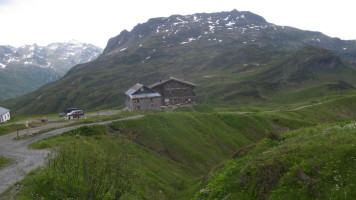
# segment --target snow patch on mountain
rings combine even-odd
[[[26,45],[18,48],[7,46],[0,46],[0,50],[5,49],[6,50],[0,51],[0,68],[11,67],[15,64],[17,66],[28,67],[29,65],[36,66],[44,68],[51,68],[63,74],[76,64],[82,63],[90,61],[94,59],[101,54],[102,50],[96,46],[79,42],[73,40],[73,41],[62,43],[53,43],[46,46],[39,46],[36,44],[30,45]]]
[[[236,22],[235,21],[231,21],[226,24],[224,25],[227,26],[231,26],[235,25]]]
[[[192,41],[196,40],[196,38],[188,38],[188,41],[180,43],[182,44],[186,44]]]

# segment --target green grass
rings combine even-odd
[[[247,145],[264,137],[265,131],[270,126],[258,118],[233,115],[207,114],[191,113],[158,113],[153,115],[148,115],[140,119],[134,120],[114,122],[110,125],[121,132],[127,137],[144,146],[160,154],[165,155],[178,162],[205,171],[218,164],[224,159],[227,159],[238,147]],[[250,131],[248,135],[244,131],[248,129]]]
[[[0,156],[0,169],[10,162],[11,162],[11,159],[10,159]]]
[[[136,120],[120,121],[111,124],[112,128],[121,133],[122,137],[106,136],[98,133],[93,136],[83,136],[82,131],[87,135],[93,135],[86,133],[100,132],[102,126],[81,128],[74,131],[35,142],[29,146],[36,149],[48,148],[82,148],[82,146],[88,145],[94,148],[93,152],[110,144],[119,144],[123,137],[127,142],[125,148],[129,151],[133,173],[134,191],[128,192],[126,199],[186,199],[192,197],[200,188],[199,180],[210,171],[229,159],[240,148],[250,145],[266,136],[274,128],[271,126],[283,126],[283,119],[276,122],[271,119],[258,116],[246,116],[233,114],[173,112],[175,113],[152,113]],[[31,191],[42,196],[48,197],[48,191],[52,186],[36,185],[36,181],[46,183],[47,179],[42,171],[34,180],[23,184],[24,188],[17,199],[28,199]],[[308,125],[292,120],[284,125],[299,127]],[[45,191],[42,187],[49,188]]]
[[[355,173],[356,167],[354,163],[356,158],[356,127],[355,122],[318,126],[285,133],[278,138],[266,139],[260,142],[251,150],[245,155],[240,156],[226,163],[224,167],[210,174],[208,180],[204,183],[205,187],[196,194],[195,199],[355,199],[356,195],[355,191],[356,177]]]
[[[177,108],[173,111],[180,112],[194,112],[193,108],[189,106],[182,106]]]
[[[125,142],[124,150],[128,152],[130,158],[129,167],[132,171],[130,174],[131,180],[134,184],[131,184],[130,189],[124,196],[123,199],[142,199],[146,198],[153,199],[173,199],[171,198],[185,199],[185,194],[188,193],[193,194],[192,188],[196,187],[198,180],[191,177],[199,177],[202,173],[191,167],[180,164],[164,156],[161,156],[154,152],[138,144],[129,142]],[[102,136],[87,137],[78,135],[74,136],[70,136],[57,136],[50,139],[53,146],[61,145],[64,148],[71,148],[75,147],[78,151],[90,147],[93,155],[100,156],[103,148],[110,145],[116,145],[115,151],[121,151],[124,149],[121,148],[122,138],[118,137]],[[47,176],[46,169],[33,177],[30,176],[21,183],[25,187],[15,199],[34,199],[33,194],[43,197],[47,199],[52,199],[51,192],[53,186]]]
[[[87,136],[104,135],[106,134],[106,127],[102,125],[89,125],[91,126],[87,126],[79,127],[79,128],[64,132],[63,133],[62,135],[65,136],[72,136],[76,135]]]
[[[94,148],[93,152],[113,143],[119,143],[123,138],[126,142],[126,148],[130,153],[130,164],[134,170],[132,179],[135,183],[124,199],[189,199],[195,197],[199,199],[219,199],[226,197],[232,199],[247,199],[254,198],[265,199],[271,195],[278,194],[273,190],[283,178],[285,174],[294,170],[291,163],[294,159],[297,164],[308,157],[292,158],[300,150],[307,146],[315,158],[320,152],[310,149],[314,147],[328,150],[331,140],[318,146],[316,136],[309,139],[308,132],[315,133],[323,131],[323,127],[312,128],[314,125],[356,118],[356,110],[355,97],[350,97],[332,100],[316,106],[296,111],[284,111],[272,113],[238,114],[225,114],[214,112],[205,112],[209,106],[203,106],[202,112],[192,112],[181,109],[167,113],[148,113],[140,119],[113,122],[110,127],[122,137],[107,136],[102,134],[102,126],[78,129],[74,131],[35,142],[29,146],[36,149],[48,148],[54,149],[72,147],[79,148],[83,145],[88,145]],[[29,198],[29,191],[36,191],[43,196],[48,195],[35,185],[37,178],[34,182],[23,183],[24,188],[18,199],[24,199]],[[282,149],[294,148],[288,157],[270,153],[285,142]],[[241,183],[245,184],[242,188],[246,189],[245,193],[237,194],[235,185]],[[241,177],[235,178],[236,169],[239,173],[248,167]],[[35,177],[42,177],[42,182],[46,182],[45,174],[41,173]],[[264,180],[262,174],[275,178]],[[295,132],[286,132],[294,129],[301,129]],[[280,131],[285,133],[279,138]],[[297,142],[304,142],[300,147]],[[268,136],[272,139],[262,140]],[[236,159],[229,162],[233,156]],[[325,156],[323,160],[329,160]]]
[[[1,125],[0,128],[0,135],[4,135],[9,133],[14,132],[17,130],[22,130],[26,128],[27,127],[23,124],[11,124],[7,125]]]
[[[196,104],[198,105],[194,105],[193,108],[193,109],[197,111],[197,112],[210,113],[216,112],[216,110],[211,106],[207,104]]]
[[[76,138],[80,136],[95,136],[106,135],[106,127],[102,125],[91,125],[89,126],[85,126],[74,129],[69,131],[63,132],[63,134],[44,139],[35,142],[30,144],[28,148],[38,149],[53,148],[57,146],[65,146],[68,141],[70,137],[68,136],[72,136]]]
[[[313,106],[301,109],[302,110],[288,111],[283,111],[272,114],[277,115],[286,118],[291,118],[310,122],[315,124],[335,122],[356,119],[356,96],[348,96],[348,97],[331,100],[318,105]]]
[[[19,116],[13,115],[12,114],[10,122],[24,121],[27,120],[31,121],[35,119],[38,119],[39,120],[43,118],[43,117],[52,118],[58,118],[58,114],[46,114],[48,115],[43,116],[45,115],[23,115]]]

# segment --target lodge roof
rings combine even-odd
[[[0,107],[0,115],[6,114],[6,113],[10,111],[11,110],[5,109],[7,108]]]
[[[161,95],[155,91],[139,83],[137,83],[125,92],[125,94],[129,96],[132,99],[145,98],[160,97]],[[142,87],[145,87],[146,89],[146,91],[151,91],[147,93],[136,94]]]
[[[136,92],[141,88],[143,87],[143,85],[139,83],[136,83],[136,84],[126,91],[125,94],[129,96]]]
[[[170,81],[175,81],[185,84],[195,87],[196,87],[196,85],[190,82],[182,80],[179,79],[174,77],[170,77],[169,79],[166,79],[156,83],[150,86],[150,88],[156,87],[166,83]]]

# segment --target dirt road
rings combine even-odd
[[[62,128],[55,130],[36,136],[27,139],[19,140],[13,140],[17,133],[15,132],[6,135],[0,136],[0,155],[9,158],[13,159],[13,162],[9,165],[5,167],[0,170],[0,193],[2,193],[11,186],[17,182],[23,179],[29,171],[33,170],[40,166],[44,164],[45,157],[46,157],[49,151],[47,150],[36,150],[28,149],[28,145],[36,141],[56,135],[62,134],[63,132],[71,130],[86,125],[80,125],[76,126]],[[86,124],[87,125],[91,125],[95,124],[102,125],[108,124],[114,121],[128,120],[143,117],[142,115],[135,116],[114,120],[99,122],[98,123]],[[55,123],[60,127],[64,125],[60,123]],[[42,127],[44,131],[47,127]]]

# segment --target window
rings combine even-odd
[[[136,106],[136,110],[141,110],[140,106]]]
[[[136,103],[139,103],[139,99],[135,99]]]
[[[153,102],[153,98],[150,98],[150,102]]]

